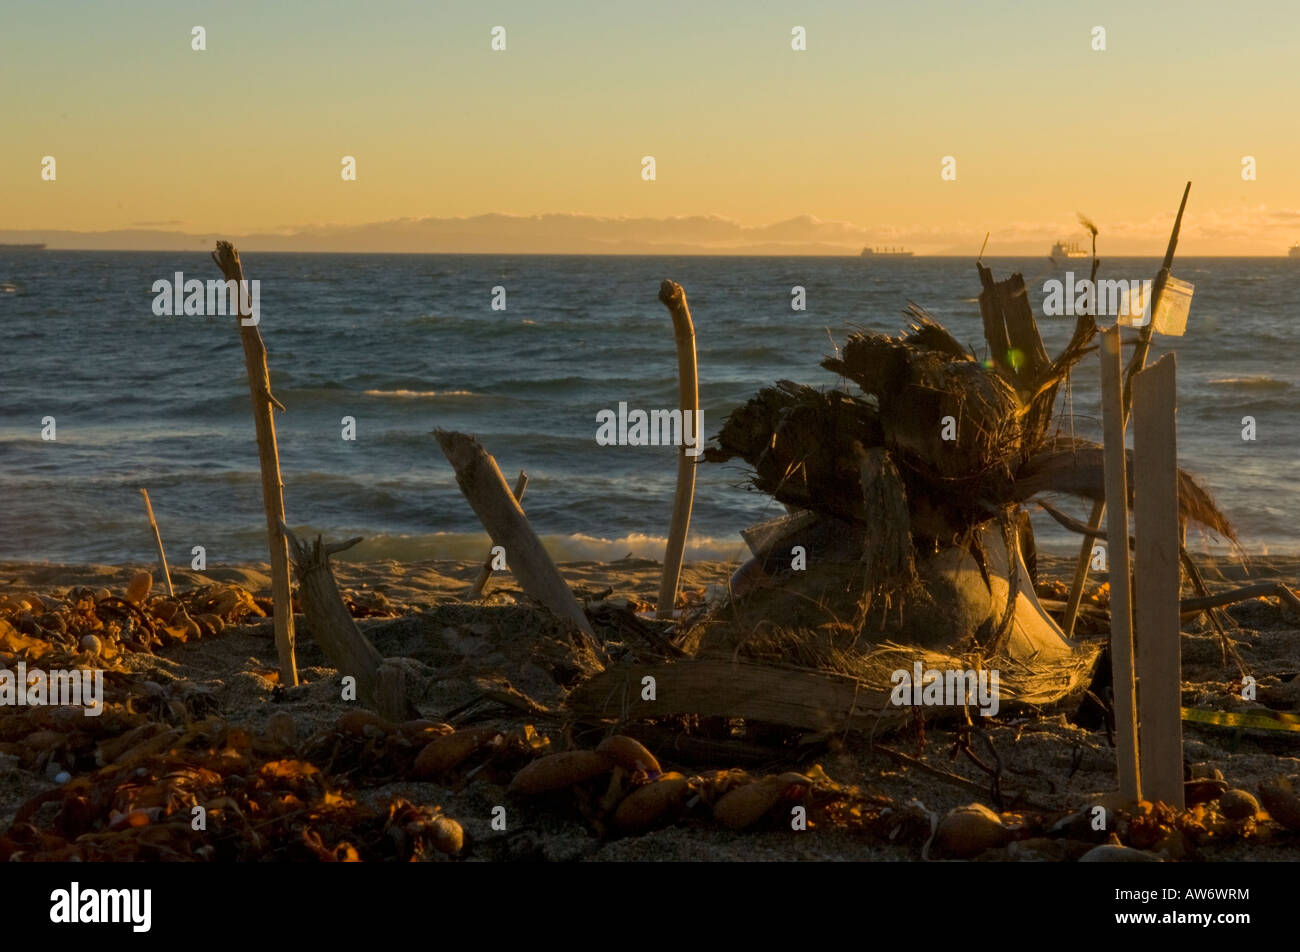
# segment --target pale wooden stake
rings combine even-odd
[[[466,596],[469,599],[477,598],[482,594],[483,590],[493,571],[492,565],[494,558],[490,550],[479,574]],[[517,478],[516,483],[512,491],[515,500],[522,505],[528,482],[528,477],[525,471],[521,470]]]
[[[679,284],[666,280],[661,284],[659,298],[669,310],[673,321],[679,376],[679,402],[682,413],[683,446],[679,449],[677,479],[672,520],[666,547],[661,585],[656,614],[658,618],[672,618],[677,595],[693,503],[695,480],[695,457],[687,455],[685,441],[689,434],[686,422],[688,415],[697,438],[696,450],[703,438],[699,409],[697,358],[694,329],[684,290]]]
[[[1104,474],[1107,526],[1109,560],[1112,681],[1119,791],[1122,799],[1134,802],[1142,798],[1142,786],[1139,768],[1135,673],[1134,669],[1130,561],[1128,544],[1128,491],[1126,478],[1120,346],[1120,329],[1116,326],[1102,333],[1100,353],[1104,449]]]
[[[169,598],[174,597],[174,592],[165,555],[164,548],[147,489],[141,487],[140,491],[143,497],[147,514],[155,539],[159,555],[159,559]]]
[[[596,649],[594,632],[582,608],[551,560],[505,481],[495,460],[473,437],[460,433],[438,429],[433,432],[454,470],[458,486],[495,544],[505,548],[511,571],[525,592],[538,600],[556,616],[571,622],[589,637],[594,654]]]
[[[1178,513],[1176,433],[1176,362],[1172,352],[1133,377],[1133,457],[1135,560],[1139,572],[1136,590],[1137,666],[1142,788],[1144,799],[1163,802],[1181,810],[1184,806],[1182,729],[1181,722],[1180,609],[1180,535]]]
[[[271,394],[266,349],[256,323],[244,323],[246,314],[241,296],[237,296],[235,310],[240,317],[239,326],[252,402],[257,439],[272,581],[274,628],[281,682],[286,687],[298,684],[295,656],[295,636],[291,601],[288,544],[282,528],[284,518],[283,485],[280,470],[272,406],[283,407]],[[238,252],[229,241],[218,241],[212,257],[228,281],[236,282],[235,288],[244,288],[244,273]]]
[[[1190,180],[1185,187],[1162,265],[1153,283],[1149,323],[1140,331],[1138,342],[1126,373],[1126,380],[1123,393],[1123,427],[1126,423],[1131,405],[1131,376],[1144,367],[1154,329],[1156,310],[1172,267],[1183,216],[1191,186]],[[1089,571],[1092,549],[1097,537],[1090,532],[1082,538],[1080,551],[1066,605],[1062,628],[1067,638],[1072,636]],[[1088,522],[1090,530],[1100,528],[1105,511],[1105,501],[1101,500],[1094,503]],[[1094,258],[1091,279],[1096,280],[1098,262],[1095,257],[1095,238],[1094,234]]]

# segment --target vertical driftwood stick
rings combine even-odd
[[[1123,414],[1121,428],[1126,425],[1131,403],[1131,380],[1134,373],[1143,369],[1149,350],[1151,337],[1154,332],[1155,317],[1162,292],[1169,276],[1175,254],[1183,216],[1191,186],[1190,180],[1185,187],[1162,265],[1153,283],[1149,322],[1142,328],[1137,345],[1127,370],[1123,393]],[[1088,524],[1090,532],[1083,536],[1076,568],[1068,598],[1062,627],[1067,637],[1071,638],[1089,571],[1092,549],[1097,537],[1094,533],[1101,525],[1105,510],[1105,501],[1098,501],[1093,505]],[[1094,234],[1094,258],[1092,277],[1095,282],[1097,266]]]
[[[274,628],[282,685],[293,686],[298,683],[295,657],[293,620],[290,589],[288,544],[282,530],[284,516],[283,485],[280,470],[272,406],[284,409],[271,394],[266,349],[258,328],[259,315],[252,314],[248,306],[250,298],[238,252],[230,242],[218,241],[213,257],[226,278],[238,291],[235,309],[240,319],[239,326],[252,402],[259,456],[272,581]]]
[[[160,564],[169,599],[174,596],[174,592],[165,555],[164,548],[147,489],[141,488],[140,491],[143,497],[148,518],[153,532],[159,555]]]
[[[472,599],[480,596],[493,571],[494,556],[489,552],[479,574],[468,593],[466,597]],[[516,501],[522,505],[528,482],[528,477],[525,471],[521,470],[518,476],[512,492]]]
[[[1176,370],[1174,354],[1169,354],[1133,377],[1133,457],[1135,558],[1139,573],[1136,589],[1137,664],[1139,690],[1140,758],[1144,799],[1164,802],[1178,809],[1184,808],[1183,759],[1181,725],[1180,606],[1180,550],[1176,450]]]
[[[1118,326],[1103,332],[1100,352],[1104,447],[1104,472],[1109,559],[1112,679],[1119,789],[1122,799],[1134,801],[1142,798],[1139,764],[1130,582],[1131,578],[1128,539],[1128,496],[1121,387],[1120,334]]]
[[[669,310],[672,317],[678,362],[683,445],[679,450],[677,480],[672,521],[666,545],[662,578],[656,617],[671,619],[676,600],[693,502],[695,479],[695,456],[688,455],[685,443],[693,428],[696,439],[694,450],[698,456],[703,435],[699,412],[697,361],[694,329],[684,289],[674,282],[666,280],[661,285],[659,298]]]
[[[495,545],[503,546],[512,572],[525,592],[538,600],[557,616],[572,623],[592,639],[594,651],[594,633],[582,608],[551,560],[505,481],[495,460],[475,439],[465,434],[438,429],[434,434],[455,472],[458,485]]]

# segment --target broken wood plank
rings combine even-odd
[[[1122,544],[1108,546],[1110,587],[1111,655],[1119,791],[1122,798],[1135,802],[1142,798],[1143,788],[1140,776],[1130,582],[1129,546]],[[1105,469],[1105,496],[1111,501],[1106,511],[1108,535],[1115,540],[1128,539],[1128,502],[1120,353],[1120,332],[1117,326],[1103,332],[1100,351]]]
[[[504,479],[495,459],[472,437],[462,433],[437,429],[434,433],[444,453],[453,466],[458,485],[494,543],[504,548],[513,574],[526,593],[535,598],[559,618],[569,621],[588,637],[591,649],[599,655],[593,630],[582,608],[551,560]]]
[[[489,551],[479,574],[466,596],[467,599],[474,599],[480,597],[493,571],[493,564],[494,558],[493,553]],[[520,470],[512,493],[516,501],[522,506],[528,482],[528,476],[524,470]]]
[[[380,671],[385,659],[357,626],[343,601],[329,564],[329,555],[345,550],[362,540],[355,538],[339,543],[325,545],[319,535],[310,547],[297,539],[287,527],[282,527],[283,536],[292,549],[302,608],[310,632],[341,677],[355,677],[358,700],[384,718],[395,723],[419,717],[419,712],[406,696],[404,683],[398,671]]]
[[[1176,361],[1172,352],[1133,377],[1135,562],[1139,572],[1136,590],[1136,607],[1139,743],[1143,798],[1163,802],[1181,810],[1184,806],[1179,603],[1180,587],[1180,536],[1177,506],[1176,401]]]

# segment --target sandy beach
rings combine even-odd
[[[834,736],[795,752],[774,749],[747,764],[678,756],[671,748],[649,745],[664,769],[695,777],[740,767],[757,776],[794,770],[826,781],[822,794],[867,808],[873,824],[826,810],[809,830],[798,835],[769,820],[739,832],[722,828],[699,806],[661,828],[630,836],[612,828],[590,801],[604,790],[603,780],[573,792],[521,802],[506,791],[506,775],[460,771],[435,782],[412,778],[409,768],[352,762],[346,770],[320,755],[322,738],[344,737],[339,718],[357,707],[340,699],[339,677],[298,617],[299,687],[281,688],[269,619],[251,617],[211,634],[144,651],[124,646],[109,660],[65,653],[78,666],[102,665],[110,674],[104,722],[153,694],[182,704],[148,716],[184,728],[206,718],[265,740],[283,728],[287,714],[296,739],[279,753],[313,759],[343,795],[381,811],[396,799],[438,807],[464,828],[465,858],[579,860],[915,860],[938,857],[923,820],[974,802],[991,803],[989,778],[968,757],[952,756],[957,735],[949,724],[867,738]],[[497,573],[478,602],[460,600],[479,568],[478,562],[336,563],[338,583],[360,627],[385,657],[413,657],[437,676],[419,702],[421,717],[465,730],[488,728],[522,737],[528,724],[556,750],[594,747],[602,732],[576,726],[563,710],[567,689],[547,667],[547,618],[529,606],[511,577]],[[1115,758],[1104,729],[1072,723],[1069,711],[997,717],[985,732],[1000,761],[1004,820],[1026,824],[1011,840],[971,858],[1069,861],[1101,837],[1030,830],[1066,818],[1115,787]],[[16,725],[31,709],[0,708],[0,847],[21,855],[39,851],[31,830],[43,831],[45,849],[57,852],[70,822],[60,788],[112,772],[111,735],[88,738],[82,717],[50,722],[35,740]],[[1255,599],[1230,609],[1235,647],[1259,684],[1261,707],[1300,712],[1300,619],[1271,600]],[[1300,771],[1295,735],[1184,724],[1185,756],[1194,777],[1220,771],[1225,787],[1257,793],[1259,782]],[[1300,838],[1260,815],[1247,820],[1219,818],[1212,803],[1193,807],[1206,834],[1164,832],[1146,851],[1167,860],[1300,859]],[[104,590],[122,595],[136,574],[152,566],[0,564],[0,594],[72,603],[80,592]],[[560,569],[596,619],[600,604],[634,612],[653,602],[661,568],[649,560],[564,563]],[[1203,621],[1183,626],[1183,704],[1229,710],[1253,707],[1228,696],[1237,669],[1223,663],[1219,640]],[[236,586],[262,601],[271,594],[267,564],[172,572],[178,595]],[[684,597],[705,599],[710,586],[724,585],[734,566],[722,563],[687,563]],[[1297,559],[1254,559],[1250,579],[1296,579]],[[1065,576],[1066,560],[1046,558],[1039,564],[1039,592],[1046,598]],[[1207,579],[1219,587],[1243,577],[1243,567],[1205,564]],[[166,773],[168,747],[156,747],[136,761],[158,776]],[[0,632],[15,633],[36,613],[0,612]],[[893,838],[873,822],[889,810],[918,822],[892,827]],[[514,811],[509,835],[492,830],[493,806]],[[612,657],[622,651],[616,629],[596,624]],[[106,809],[102,830],[122,829],[121,819]],[[127,853],[136,859],[155,856],[137,843]],[[528,700],[513,706],[500,700],[510,690]],[[22,642],[0,641],[7,654]]]

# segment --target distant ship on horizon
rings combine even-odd
[[[864,247],[859,257],[912,257],[914,253],[909,250],[905,250],[901,248],[889,248],[873,249],[869,247]]]
[[[1292,246],[1289,250],[1289,257],[1294,258],[1300,258],[1300,243]]]
[[[1078,258],[1086,258],[1090,257],[1089,252],[1080,249],[1078,242],[1071,242],[1067,245],[1061,241],[1057,241],[1052,247],[1048,257],[1054,262],[1060,260]]]
[[[47,244],[41,243],[15,244],[10,244],[0,243],[0,251],[5,250],[44,250]]]

